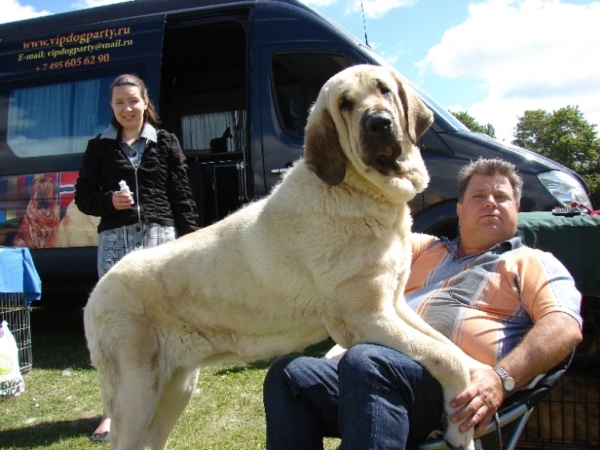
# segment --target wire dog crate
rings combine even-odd
[[[571,450],[600,449],[600,297],[585,297],[582,306],[582,314],[584,321],[583,334],[584,338],[577,348],[570,368],[547,396],[538,403],[530,417],[517,445],[517,449]]]
[[[26,306],[26,297],[25,293],[0,293],[0,322],[7,321],[10,330],[14,337],[17,344],[20,369],[21,374],[25,374],[32,369],[32,348],[30,318],[30,308]]]

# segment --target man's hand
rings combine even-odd
[[[516,380],[516,388],[522,387],[529,383],[535,376],[546,372],[565,359],[582,338],[581,330],[578,322],[570,315],[559,312],[554,312],[541,317],[517,347],[498,363]],[[451,401],[451,406],[461,408],[449,418],[453,423],[461,423],[460,430],[464,432],[471,427],[475,427],[474,432],[476,438],[483,432],[504,399],[505,395],[500,377],[490,368],[484,368],[471,364],[471,381],[468,387]]]
[[[460,431],[465,433],[469,428],[474,427],[474,438],[478,438],[492,419],[495,413],[503,402],[505,395],[500,377],[489,367],[483,368],[479,367],[470,369],[471,381],[468,387],[451,401],[451,406],[461,408],[450,417],[451,422],[461,422]]]

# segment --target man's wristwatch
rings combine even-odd
[[[496,373],[501,379],[502,381],[502,385],[504,390],[509,393],[513,391],[515,387],[515,379],[509,376],[507,372],[501,367],[496,365],[493,369]]]

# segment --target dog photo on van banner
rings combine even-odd
[[[73,201],[74,193],[74,185],[78,175],[78,171],[70,171],[29,175],[0,177],[0,246],[26,247],[30,249],[56,248],[97,246],[97,228],[98,219],[81,213]]]

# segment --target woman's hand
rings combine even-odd
[[[112,202],[115,209],[119,210],[123,210],[129,208],[134,203],[132,196],[121,191],[115,191],[112,196]]]

